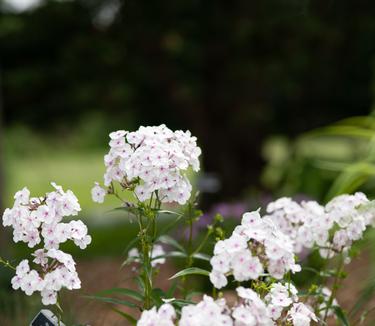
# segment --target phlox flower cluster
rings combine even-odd
[[[137,326],[168,326],[172,325],[187,326],[204,326],[208,325],[213,326],[233,326],[233,321],[230,315],[230,309],[227,307],[224,299],[216,300],[216,301],[211,297],[205,295],[202,300],[195,305],[191,304],[183,307],[181,310],[181,315],[179,320],[177,323],[175,309],[169,304],[162,305],[157,311],[154,306],[151,310],[147,310],[142,313],[141,317],[137,323]]]
[[[167,254],[166,253],[162,245],[156,244],[154,244],[150,256],[152,261],[151,262],[151,267],[155,267],[160,264],[164,264],[166,261],[165,257],[161,257]],[[140,258],[139,250],[136,248],[132,248],[128,253],[128,261],[136,262],[138,263],[141,261]]]
[[[236,289],[238,295],[243,301],[234,308],[232,314],[235,321],[235,326],[267,326],[284,324],[288,321],[295,326],[309,326],[312,320],[317,321],[317,319],[311,308],[304,304],[298,301],[297,291],[295,287],[291,284],[273,283],[269,292],[263,299],[254,290],[241,287]]]
[[[319,205],[316,201],[310,201],[298,203],[289,198],[281,198],[269,204],[267,208],[268,217],[286,234],[295,241],[294,249],[296,253],[300,253],[304,248],[311,248],[317,245],[320,249],[320,253],[323,258],[330,258],[337,252],[347,251],[350,247],[353,241],[360,239],[367,226],[374,223],[374,215],[371,209],[366,209],[366,205],[370,202],[363,193],[357,193],[353,195],[341,195],[334,198],[324,206]]]
[[[13,238],[15,242],[26,242],[31,249],[42,242],[43,247],[34,251],[33,258],[36,269],[31,269],[29,260],[25,259],[16,267],[16,274],[12,279],[12,286],[15,290],[20,289],[29,295],[37,291],[41,292],[43,305],[56,304],[57,292],[64,288],[71,290],[80,288],[81,283],[75,268],[75,263],[71,255],[59,250],[59,245],[70,239],[83,250],[91,241],[91,237],[87,233],[87,227],[81,220],[75,220],[63,224],[62,219],[66,216],[77,215],[81,208],[75,195],[69,190],[65,192],[61,187],[53,184],[55,191],[48,193],[43,197],[30,198],[30,191],[26,187],[14,195],[15,200],[13,208],[4,210],[3,219],[3,226],[13,226]]]
[[[13,289],[21,289],[27,295],[31,295],[37,291],[41,292],[42,302],[45,305],[57,304],[57,293],[63,288],[67,288],[68,290],[79,289],[82,285],[75,268],[75,263],[71,255],[56,249],[50,249],[47,251],[43,249],[39,249],[32,255],[36,257],[33,261],[36,265],[39,265],[40,273],[34,269],[30,269],[29,262],[27,259],[23,260],[16,268],[16,274],[11,281]]]
[[[230,311],[226,304],[225,299],[220,299],[215,301],[212,297],[205,295],[202,300],[195,305],[188,305],[183,307],[181,311],[181,316],[178,326],[192,326],[194,325],[199,326],[209,325],[222,326],[234,325],[230,316]]]
[[[239,282],[258,279],[266,270],[273,278],[281,279],[287,271],[298,272],[302,268],[294,261],[293,243],[288,236],[279,231],[270,218],[261,218],[258,211],[243,214],[241,225],[237,226],[229,238],[217,242],[214,249],[214,255],[211,260],[212,270],[210,274],[210,280],[216,288],[221,288],[227,285],[227,275],[233,275],[234,279]]]
[[[135,193],[138,199],[143,202],[151,198],[153,192],[158,191],[159,199],[163,202],[177,202],[184,205],[189,198],[192,187],[184,172],[190,167],[195,171],[199,171],[199,158],[201,150],[196,143],[196,137],[191,136],[190,131],[172,131],[164,125],[152,127],[140,127],[135,133],[121,130],[110,133],[110,151],[104,158],[106,169],[104,176],[104,184],[107,188],[114,182],[118,182],[125,190],[135,185]],[[107,190],[96,184],[92,191],[92,199],[97,202],[103,202]]]
[[[269,293],[263,298],[250,288],[238,287],[236,291],[239,299],[236,305],[232,307],[228,306],[224,298],[216,300],[206,295],[195,305],[188,305],[183,307],[181,311],[181,316],[178,322],[178,326],[203,326],[207,325],[214,326],[271,326],[278,325],[283,322],[296,326],[309,326],[312,320],[317,321],[317,319],[310,307],[298,301],[297,291],[292,284],[284,285],[280,283],[274,283],[271,288]],[[165,325],[174,325],[176,316],[172,307],[168,304],[168,313],[163,312],[167,309],[162,305],[158,312],[155,307],[148,311],[144,311],[137,325],[140,326]],[[162,314],[168,317],[158,324],[153,323],[153,321],[159,321]]]
[[[64,217],[77,215],[81,209],[77,198],[71,190],[63,191],[62,187],[52,183],[56,191],[48,193],[43,197],[38,197],[30,198],[30,192],[26,187],[16,193],[14,197],[15,200],[13,208],[5,210],[3,216],[3,225],[13,227],[13,239],[15,243],[21,241],[27,243],[31,249],[43,241],[44,248],[49,249],[58,249],[60,244],[65,242],[70,239],[83,250],[91,242],[91,238],[87,233],[87,227],[81,220],[74,220],[68,223],[61,222]]]
[[[137,323],[137,326],[174,326],[174,321],[176,317],[176,312],[172,305],[165,303],[158,309],[154,306],[152,309],[144,311],[141,316]]]

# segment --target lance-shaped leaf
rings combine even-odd
[[[342,307],[336,306],[331,307],[333,308],[336,315],[336,316],[343,326],[350,326],[350,324],[347,317],[345,312],[340,308]]]
[[[119,294],[142,302],[144,298],[142,294],[141,294],[137,291],[125,288],[113,288],[105,290],[96,293],[97,296],[100,296],[112,294]]]
[[[161,235],[157,240],[157,241],[162,243],[165,244],[172,246],[182,252],[185,252],[185,250],[176,240],[171,237],[167,235]]]
[[[112,310],[117,313],[123,317],[132,325],[136,325],[137,321],[135,318],[128,314],[120,310],[113,308]]]
[[[175,274],[171,277],[169,278],[170,280],[176,278],[189,275],[200,275],[209,276],[210,272],[206,270],[199,268],[193,267],[189,267],[191,268],[187,268]]]
[[[135,304],[131,302],[126,300],[122,300],[114,298],[99,296],[93,295],[91,296],[84,296],[87,298],[96,300],[101,301],[107,303],[122,305],[127,306],[133,308],[137,308],[139,307]]]

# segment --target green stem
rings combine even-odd
[[[193,264],[193,222],[192,207],[193,203],[189,202],[187,212],[188,231],[187,254],[185,268],[190,268]],[[187,297],[188,291],[187,277],[185,275],[182,279],[182,286],[185,298]]]
[[[193,224],[192,207],[192,203],[190,202],[189,201],[187,213],[188,227],[188,236],[187,251],[186,268],[188,268],[192,266],[193,261],[192,257],[193,253],[193,246],[192,242],[193,238]]]
[[[214,285],[212,288],[212,296],[216,301],[217,297],[217,290]]]
[[[157,192],[156,191],[155,196],[154,203],[152,203],[153,195],[149,203],[147,211],[148,217],[147,215],[148,222],[146,226],[143,223],[142,217],[143,219],[142,213],[139,214],[140,237],[142,250],[143,264],[143,275],[145,288],[144,293],[144,309],[150,309],[152,305],[152,289],[153,285],[152,278],[153,277],[152,258],[153,245],[157,235],[157,226],[156,222],[157,216],[157,212],[161,206],[161,202],[159,199]]]
[[[327,304],[323,321],[324,320],[325,322],[328,316],[328,313],[332,306],[333,301],[335,297],[339,286],[340,281],[340,276],[344,267],[344,259],[342,253],[340,253],[339,260],[339,262],[337,270],[335,274],[334,281],[332,288],[331,294],[327,303]]]
[[[57,297],[57,301],[55,305],[56,309],[57,307],[57,311],[56,315],[57,313],[58,322],[58,326],[62,325],[61,324],[63,312],[63,308],[62,310],[60,303],[60,297],[58,292]]]
[[[200,252],[200,251],[203,247],[207,241],[209,237],[212,233],[212,230],[209,228],[207,231],[206,235],[205,236],[199,245],[194,251],[192,254],[192,256],[195,254]]]
[[[13,270],[16,270],[16,267],[15,267],[8,262],[10,261],[7,261],[3,260],[0,256],[0,264],[3,264],[5,268],[6,267],[7,267]]]
[[[149,310],[151,307],[151,297],[152,285],[150,275],[151,264],[150,259],[150,250],[147,237],[147,228],[144,227],[142,220],[142,216],[140,213],[138,217],[140,229],[139,233],[142,252],[143,263],[142,265],[143,267],[142,274],[144,282],[144,309]]]

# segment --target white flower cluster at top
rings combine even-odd
[[[26,187],[14,195],[15,200],[13,208],[4,210],[3,219],[3,226],[13,226],[13,238],[15,242],[24,241],[31,249],[43,241],[43,248],[35,250],[33,260],[39,271],[30,268],[29,262],[26,258],[16,267],[16,274],[12,280],[13,289],[20,289],[29,295],[36,291],[41,291],[43,305],[56,304],[58,290],[64,287],[70,290],[80,288],[81,283],[75,268],[75,263],[72,256],[58,249],[60,244],[70,239],[83,250],[91,241],[91,237],[87,233],[87,227],[81,220],[74,220],[67,223],[61,222],[63,217],[77,215],[81,208],[75,195],[69,190],[65,191],[59,186],[52,183],[56,191],[48,193],[43,197],[30,198],[30,191]]]
[[[266,269],[269,274],[275,278],[280,279],[289,271],[296,272],[300,271],[301,267],[295,263],[293,248],[293,243],[288,236],[278,230],[270,218],[261,218],[258,211],[243,214],[241,225],[236,227],[230,238],[223,240],[217,242],[214,249],[214,255],[211,260],[211,264],[213,269],[210,275],[210,279],[216,288],[221,288],[227,285],[227,276],[232,274],[236,281],[257,280]]]
[[[319,205],[316,201],[310,201],[298,203],[289,198],[281,198],[269,204],[267,208],[267,213],[266,217],[271,219],[278,227],[294,241],[294,252],[299,253],[305,248],[312,248],[314,245],[320,247],[320,253],[323,258],[330,258],[336,253],[349,250],[352,242],[361,238],[367,226],[374,223],[374,215],[371,209],[366,209],[366,205],[370,202],[363,193],[357,193],[353,195],[341,195],[334,198],[324,206]]]
[[[199,158],[201,150],[196,143],[196,137],[192,137],[190,131],[172,131],[164,125],[154,127],[140,127],[135,133],[122,130],[110,133],[110,151],[104,158],[106,169],[104,176],[104,185],[108,187],[113,182],[118,182],[125,188],[135,182],[135,194],[140,201],[144,201],[150,198],[153,192],[157,191],[161,202],[177,202],[182,205],[189,199],[192,187],[184,172],[190,167],[195,171],[199,171]],[[92,190],[93,201],[103,202],[106,191],[97,184]]]
[[[316,315],[312,312],[312,308],[298,301],[297,291],[292,284],[285,285],[281,283],[274,283],[267,295],[262,298],[254,290],[241,287],[236,288],[239,301],[235,306],[229,307],[224,299],[215,300],[208,296],[204,296],[203,300],[195,305],[188,305],[182,308],[181,312],[181,316],[178,322],[178,326],[204,326],[208,325],[217,326],[271,326],[287,322],[295,326],[308,326],[312,320],[317,321]],[[176,314],[171,304],[164,304],[158,311],[154,308],[143,312],[141,317],[137,324],[139,326],[148,326],[157,325],[170,326],[175,325]],[[161,321],[156,324],[155,321]]]

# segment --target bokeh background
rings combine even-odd
[[[125,246],[136,231],[123,217],[107,213],[114,201],[100,207],[90,201],[90,189],[94,181],[101,181],[104,170],[102,160],[107,148],[109,131],[120,129],[136,129],[141,125],[167,124],[171,129],[189,129],[197,137],[202,150],[202,172],[193,181],[201,193],[200,206],[211,215],[219,211],[228,219],[238,217],[246,209],[255,209],[277,196],[288,195],[325,201],[339,193],[363,190],[374,198],[375,153],[375,121],[372,115],[375,93],[375,3],[370,1],[317,1],[301,0],[231,1],[191,0],[171,1],[97,0],[0,0],[0,212],[12,203],[13,193],[26,185],[37,195],[49,190],[49,182],[54,181],[74,191],[79,198],[83,209],[81,216],[88,222],[95,240],[86,252],[73,251],[80,259],[84,282],[83,295],[125,281],[131,273],[119,269]],[[9,290],[9,273],[1,268],[0,325],[24,325],[39,307],[37,299],[28,299]],[[108,307],[67,299],[66,305],[76,323],[89,323],[93,325],[118,325]],[[373,262],[371,245],[373,236],[369,233],[365,258],[358,260],[355,270],[366,271],[360,278],[364,282],[372,279]],[[10,233],[0,230],[0,255],[22,257],[22,246],[9,247]],[[365,284],[352,285],[351,291],[360,291]]]

